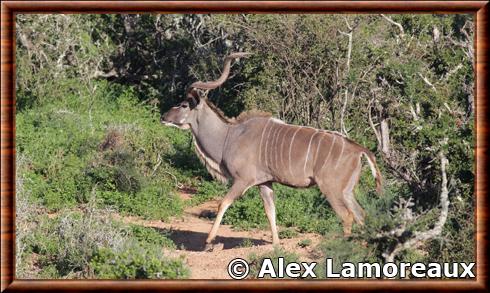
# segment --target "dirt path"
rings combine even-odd
[[[178,250],[165,252],[173,256],[183,256],[191,271],[191,279],[230,279],[227,273],[227,264],[236,257],[246,259],[251,253],[260,254],[266,253],[272,250],[270,230],[234,231],[230,225],[221,225],[216,240],[214,251],[203,251],[205,240],[212,225],[219,201],[213,200],[197,206],[187,208],[182,218],[175,218],[166,223],[159,221],[143,220],[136,217],[121,217],[123,222],[130,223],[163,230],[170,231],[170,237],[175,243]],[[294,252],[299,255],[302,261],[313,261],[314,253],[313,249],[320,241],[320,235],[308,233],[309,234],[298,234],[295,238],[281,239],[281,246],[287,251]],[[311,245],[304,247],[298,246],[298,242],[305,239],[311,239]],[[188,200],[191,195],[182,192],[181,197]],[[245,248],[243,243],[250,243]]]

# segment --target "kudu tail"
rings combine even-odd
[[[365,155],[371,170],[372,174],[375,179],[376,185],[376,190],[379,195],[383,195],[382,186],[382,182],[383,180],[380,172],[378,168],[376,163],[376,159],[373,153],[368,150],[363,151],[364,156]]]

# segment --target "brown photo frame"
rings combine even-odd
[[[488,1],[225,1],[136,1],[132,2],[120,1],[3,1],[1,5],[1,176],[1,291],[11,292],[30,291],[91,291],[95,290],[128,291],[146,290],[159,291],[194,290],[303,290],[436,290],[457,290],[488,291],[487,262],[488,257],[487,226],[488,213],[487,184],[487,145],[488,127],[485,117],[488,113],[488,42],[489,12]],[[477,259],[476,280],[422,280],[414,281],[378,280],[310,280],[306,281],[292,280],[248,280],[244,281],[224,280],[171,280],[127,281],[105,280],[24,280],[15,278],[15,266],[14,262],[15,244],[15,80],[15,13],[146,13],[148,12],[171,13],[366,13],[472,13],[476,18],[475,46],[476,68],[475,88],[476,94],[476,154],[475,163],[476,177],[475,192],[477,205],[476,212],[476,251]]]

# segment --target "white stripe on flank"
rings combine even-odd
[[[286,127],[280,127],[277,137],[275,141],[275,146],[274,163],[275,169],[279,169],[279,157],[278,159],[279,154],[278,142],[280,138],[280,135],[283,130]]]
[[[315,154],[316,155],[312,158],[316,161],[318,157],[319,148],[320,148],[322,140],[324,139],[325,135],[323,135],[319,141],[317,147]],[[322,134],[326,134],[325,133],[320,130],[321,135]]]
[[[310,139],[307,152],[305,159],[304,168],[303,172],[305,177],[306,177],[306,167],[308,160],[309,155],[312,141],[314,137],[318,132],[318,130],[315,130],[315,133],[313,133]]]
[[[285,138],[287,137],[286,135],[290,128],[288,128],[284,127],[287,129],[285,133],[284,133],[282,138],[280,152],[281,150],[281,165],[283,169],[285,167],[284,160],[284,156],[283,149]]]
[[[261,138],[259,146],[259,161],[262,162],[262,146],[264,134],[266,129],[267,129],[268,125],[271,120],[272,119],[269,119],[266,124],[262,132]]]
[[[269,167],[268,162],[267,150],[269,142],[269,138],[271,134],[273,129],[273,125],[271,125],[271,128],[270,126],[269,131],[266,138],[266,142],[264,152],[265,159],[264,161],[267,167]]]
[[[343,154],[345,142],[345,139],[342,139],[342,147],[341,152],[335,165],[334,169],[336,169],[338,165],[338,164],[340,161]]]
[[[289,157],[288,155],[289,161],[289,173],[290,173],[293,178],[295,176],[292,174],[291,163],[291,155],[292,145],[294,141],[295,137],[297,133],[301,128],[302,127],[298,127],[298,128],[294,133],[290,144],[289,151]]]
[[[329,151],[328,155],[325,160],[323,164],[322,163],[322,167],[318,170],[322,170],[325,165],[325,164],[328,160],[330,156],[335,143],[336,137],[337,136],[333,136],[333,139],[330,150]]]
[[[278,130],[276,129],[272,130],[274,131],[270,140],[271,141],[270,145],[269,158],[271,161],[269,165],[270,168],[273,168],[274,160],[274,142],[277,136]]]

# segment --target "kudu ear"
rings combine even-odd
[[[196,89],[191,89],[188,93],[187,95],[187,99],[189,103],[190,108],[193,109],[199,105],[201,99],[199,95],[199,94]]]

